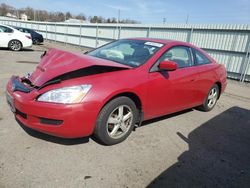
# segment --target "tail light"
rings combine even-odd
[[[27,35],[25,35],[28,39],[32,39],[32,37]]]

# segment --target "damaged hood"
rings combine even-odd
[[[41,61],[36,68],[36,69],[31,75],[29,79],[32,83],[33,85],[37,86],[41,86],[47,82],[62,75],[76,71],[83,71],[88,68],[92,67],[95,69],[102,69],[115,67],[117,71],[118,70],[126,69],[130,69],[131,67],[117,63],[107,60],[85,55],[77,54],[72,53],[56,49],[49,49],[46,54],[42,57]]]

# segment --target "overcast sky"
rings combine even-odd
[[[50,11],[58,11],[65,12],[69,11],[75,14],[83,13],[87,16],[91,16],[96,15],[106,17],[117,17],[119,9],[121,13],[121,19],[125,19],[127,18],[136,20],[145,23],[162,23],[164,17],[167,23],[185,23],[188,15],[189,15],[188,23],[250,23],[250,0],[122,0],[50,0],[0,0],[1,3],[6,3],[15,7],[20,8],[29,6],[36,9],[42,9]]]

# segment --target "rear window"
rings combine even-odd
[[[196,61],[197,65],[200,65],[207,64],[211,63],[209,59],[202,53],[199,51],[195,49],[192,50],[194,50],[194,54]]]

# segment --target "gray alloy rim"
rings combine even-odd
[[[106,127],[107,127],[107,132],[110,137],[114,139],[118,139],[124,136],[129,130],[132,125],[133,119],[133,115],[132,111],[130,107],[126,105],[121,105],[113,110],[110,114],[108,119]]]
[[[211,108],[215,105],[218,97],[218,92],[216,88],[212,88],[210,92],[209,93],[208,97],[207,102],[208,107]]]
[[[15,51],[17,51],[21,49],[21,43],[18,41],[11,41],[10,46],[11,49]]]

